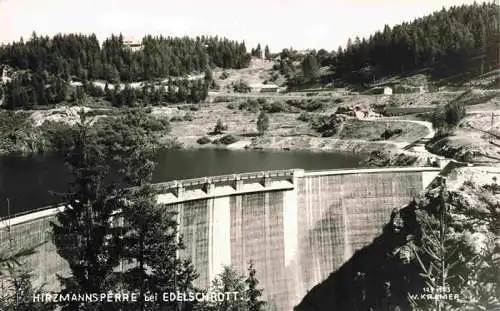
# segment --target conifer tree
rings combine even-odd
[[[80,121],[75,130],[70,133],[73,145],[66,154],[66,160],[71,169],[74,180],[71,184],[68,192],[63,198],[65,205],[64,211],[58,213],[56,221],[51,223],[53,231],[53,241],[60,256],[68,262],[70,269],[70,276],[58,276],[62,287],[61,293],[77,293],[81,294],[104,293],[115,288],[114,269],[118,266],[121,247],[120,235],[121,231],[120,227],[113,225],[113,214],[120,209],[122,204],[115,187],[105,185],[103,179],[106,173],[106,167],[103,163],[102,147],[98,145],[95,133],[90,126],[90,121],[82,110]],[[112,307],[111,303],[86,304],[78,302],[61,302],[62,310],[74,311],[83,310],[108,310]]]
[[[470,206],[448,191],[445,183],[443,182],[436,197],[431,199],[430,204],[424,209],[416,211],[417,219],[421,225],[421,237],[415,252],[415,256],[422,271],[421,275],[425,283],[423,292],[430,295],[457,294],[459,299],[444,299],[412,300],[413,306],[418,310],[462,310],[466,309],[493,310],[500,306],[498,298],[498,258],[500,258],[500,247],[487,238],[479,252],[471,239],[471,232],[477,231],[479,227],[485,228],[490,232],[484,234],[498,238],[499,229],[498,220],[500,221],[499,204],[492,195],[492,188],[488,185],[483,188],[479,197],[481,205],[486,207]],[[452,214],[457,214],[468,215],[460,219]],[[479,190],[469,189],[472,194]]]
[[[141,298],[137,304],[133,306],[133,310],[162,310],[166,308],[178,310],[183,310],[190,307],[190,303],[180,303],[164,302],[160,299],[154,302],[145,303],[143,297],[149,294],[168,292],[188,292],[193,290],[193,281],[198,277],[190,261],[182,259],[178,255],[183,247],[178,231],[175,211],[166,211],[166,207],[157,203],[156,192],[150,184],[155,165],[154,161],[158,146],[158,142],[151,129],[146,123],[146,115],[143,110],[130,112],[107,126],[102,132],[116,133],[122,138],[120,145],[108,144],[107,153],[115,155],[115,160],[121,164],[121,172],[125,185],[138,187],[121,192],[127,203],[123,206],[124,234],[122,257],[129,268],[122,274],[123,287],[138,293]]]
[[[424,291],[429,294],[438,294],[447,293],[451,288],[450,280],[453,276],[450,275],[450,267],[454,264],[450,262],[453,246],[449,234],[449,222],[448,205],[446,202],[446,189],[444,184],[440,187],[438,197],[435,202],[435,216],[424,211],[417,212],[422,225],[422,253],[416,253],[416,257],[423,271],[423,275],[425,282]],[[429,300],[433,302],[426,301],[414,302],[416,304],[424,304],[428,307],[434,306],[438,311],[445,310],[444,302],[437,300]]]
[[[304,59],[302,62],[302,69],[304,77],[308,80],[312,80],[316,78],[318,75],[319,69],[319,65],[315,55],[311,54],[308,54]]]
[[[259,42],[255,51],[255,57],[260,58],[262,58],[262,52],[261,47]]]
[[[205,70],[204,78],[205,84],[211,88],[213,88],[215,86],[215,82],[213,76],[212,70],[208,67]]]
[[[211,311],[247,311],[247,285],[244,276],[240,275],[230,266],[225,266],[220,274],[213,280],[211,290],[214,292],[220,292],[225,293],[232,292],[237,293],[236,297],[222,301],[213,302],[205,306],[204,310]]]
[[[266,60],[269,60],[271,55],[270,56],[270,51],[268,45],[266,45],[265,48],[264,52],[264,56]]]
[[[247,303],[248,311],[261,311],[264,305],[266,304],[265,301],[261,301],[259,297],[263,296],[262,295],[263,289],[258,289],[259,282],[256,276],[256,271],[253,260],[251,261],[248,269],[249,275],[245,282],[246,282],[248,287],[247,292],[247,296],[248,298]]]
[[[265,112],[263,111],[261,111],[258,117],[257,124],[257,129],[258,131],[261,136],[268,130],[269,126],[269,118]]]

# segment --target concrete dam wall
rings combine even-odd
[[[249,261],[253,260],[266,298],[276,304],[279,310],[291,310],[311,288],[322,281],[351,257],[354,252],[372,242],[389,220],[392,210],[405,204],[426,187],[439,173],[439,168],[396,168],[385,169],[338,170],[311,172],[296,170],[250,173],[204,178],[157,184],[159,202],[166,204],[166,208],[177,212],[179,227],[186,248],[181,255],[191,258],[200,276],[196,284],[206,288],[225,265],[231,265],[242,274],[246,274]],[[3,250],[9,242],[16,250],[50,240],[50,223],[59,208],[52,208],[13,218],[0,225],[0,240]],[[37,254],[28,258],[38,282],[48,283],[47,289],[56,289],[58,284],[54,274],[67,271],[67,265],[57,254],[52,243],[48,242],[39,247]],[[7,231],[6,224],[10,225],[10,235]]]

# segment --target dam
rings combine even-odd
[[[154,184],[158,194],[158,202],[164,204],[167,209],[177,212],[180,233],[186,247],[180,256],[190,257],[200,276],[196,285],[207,288],[225,265],[231,265],[240,273],[245,275],[250,259],[254,262],[265,299],[276,306],[279,311],[292,310],[309,290],[346,262],[356,251],[371,243],[382,231],[383,226],[388,222],[392,211],[406,204],[433,181],[440,172],[440,168],[422,167],[399,168],[310,171],[298,169],[226,175]],[[54,274],[68,272],[68,267],[64,260],[57,255],[54,245],[50,242],[50,223],[62,207],[54,207],[3,220],[0,225],[0,241],[2,250],[9,242],[14,250],[47,242],[38,247],[38,252],[27,259],[31,265],[36,283],[47,283],[46,290],[56,290],[59,284]]]

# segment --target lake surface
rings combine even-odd
[[[307,170],[350,168],[357,168],[364,156],[344,153],[315,153],[304,151],[239,151],[208,149],[200,149],[198,150],[165,150],[159,153],[157,166],[153,178],[153,182],[160,182],[208,176],[256,171],[301,168]],[[62,158],[55,156],[32,156],[27,158],[12,156],[0,157],[0,216],[5,216],[9,214],[7,210],[7,198],[10,203],[10,215],[42,207],[48,205],[57,203],[61,200],[49,192],[64,192],[71,178]]]

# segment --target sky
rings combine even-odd
[[[20,37],[29,38],[34,30],[39,35],[53,35],[57,33],[95,33],[101,41],[113,33],[121,33],[128,38],[141,38],[145,34],[179,36],[216,35],[239,41],[244,40],[248,48],[254,47],[259,43],[269,46],[272,53],[288,47],[300,50],[305,49],[319,49],[336,50],[338,46],[345,46],[348,38],[368,36],[387,24],[391,26],[420,17],[445,7],[473,3],[473,0],[267,0],[96,0],[0,0],[0,42],[5,43],[18,40]]]

